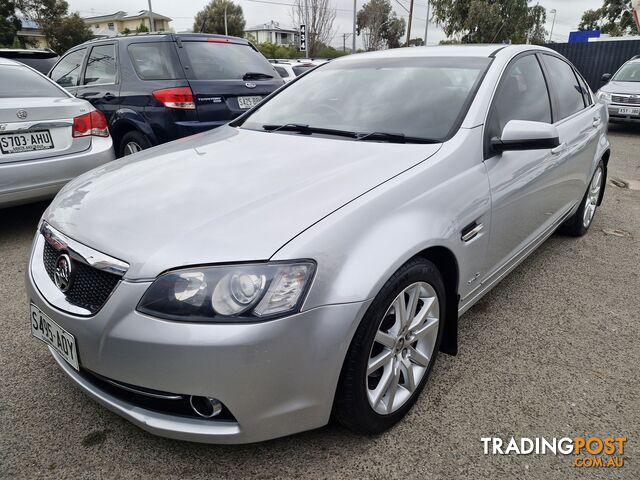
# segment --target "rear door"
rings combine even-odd
[[[556,125],[560,133],[561,148],[564,149],[565,165],[562,194],[565,205],[569,206],[582,199],[587,187],[597,149],[601,130],[606,128],[606,119],[602,119],[600,110],[594,103],[587,86],[581,81],[571,65],[561,58],[550,54],[542,54],[542,58],[547,71],[556,105]]]
[[[77,89],[76,96],[92,103],[96,108],[104,113],[109,123],[112,115],[119,108],[120,100],[119,94],[120,88],[118,69],[117,45],[114,43],[106,43],[92,46],[89,53],[82,77],[81,85]]]
[[[3,65],[0,74],[3,80],[0,84],[0,163],[8,163],[41,159],[78,152],[88,149],[92,143],[90,137],[73,138],[72,134],[73,118],[89,111],[89,106],[70,96],[47,78],[24,66]]]
[[[231,41],[225,38],[209,37],[205,41],[183,40],[179,44],[178,52],[195,98],[198,120],[202,122],[225,122],[233,119],[256,104],[283,84],[283,81],[270,63],[249,44]]]

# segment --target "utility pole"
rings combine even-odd
[[[549,39],[549,43],[553,42],[552,41],[553,33],[555,25],[556,17],[557,13],[557,9],[553,9],[548,13],[552,13],[554,16]]]
[[[430,8],[430,0],[427,0],[427,11],[425,29],[424,39],[424,43],[425,47],[427,45],[428,33],[429,26]]]
[[[344,33],[342,34],[343,38],[343,51],[347,52],[346,51],[346,40],[350,35],[351,37],[351,33]]]
[[[224,15],[225,37],[226,36],[228,35],[227,12],[228,2],[225,2]]]
[[[411,27],[412,19],[414,4],[414,0],[411,0],[410,3],[409,12],[409,16],[407,29],[407,33],[406,46],[409,46],[410,39],[411,33]]]
[[[352,42],[352,53],[355,54],[356,52],[356,22],[357,10],[357,6],[356,4],[357,0],[354,0],[353,7],[353,21]]]
[[[151,0],[148,0],[148,8],[150,27],[150,31],[153,32],[155,31],[155,24],[154,20],[152,7]]]

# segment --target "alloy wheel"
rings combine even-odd
[[[412,397],[428,369],[436,345],[440,318],[439,300],[436,291],[428,282],[417,282],[407,287],[396,297],[388,308],[379,325],[369,356],[365,380],[369,404],[378,414],[387,415],[396,411]]]
[[[138,143],[131,141],[126,144],[125,143],[124,152],[124,156],[129,155],[135,153],[136,153],[142,150],[142,148]]]
[[[588,228],[590,225],[594,217],[598,202],[602,185],[603,173],[602,168],[598,167],[594,175],[585,199],[583,218],[583,224],[584,228]]]

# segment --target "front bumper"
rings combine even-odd
[[[341,367],[353,334],[369,303],[354,303],[319,307],[285,318],[254,324],[202,324],[166,321],[137,313],[134,308],[150,283],[121,281],[102,309],[92,317],[80,317],[63,312],[49,304],[34,281],[33,269],[42,268],[38,258],[32,259],[27,274],[27,290],[30,300],[59,325],[76,337],[79,361],[82,368],[119,382],[159,391],[214,397],[220,400],[231,413],[236,421],[191,418],[148,410],[118,398],[77,372],[55,353],[54,357],[63,369],[86,393],[111,410],[151,433],[177,439],[214,443],[245,443],[261,441],[323,426],[328,422]]]

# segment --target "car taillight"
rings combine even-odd
[[[75,137],[95,136],[102,137],[109,137],[109,133],[107,121],[105,115],[101,112],[96,110],[91,112],[74,118],[73,123],[72,136]]]
[[[173,109],[187,109],[191,110],[195,109],[195,105],[192,90],[188,87],[178,87],[174,88],[171,88],[154,91],[152,94],[155,99],[164,104],[165,107]]]

